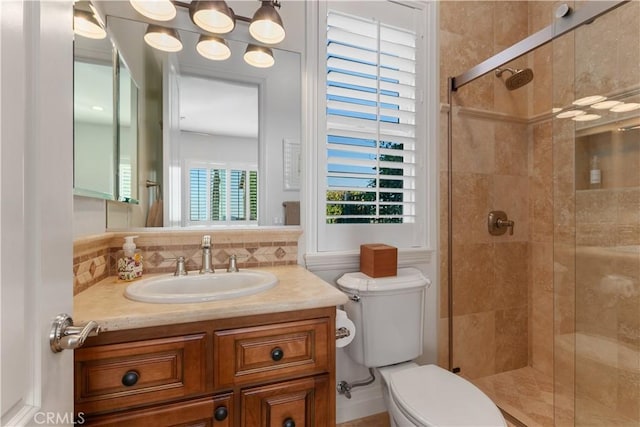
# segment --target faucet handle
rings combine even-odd
[[[229,258],[229,262],[227,270],[227,272],[239,272],[239,268],[237,266],[237,258],[236,254],[232,254]]]
[[[211,236],[209,235],[204,235],[202,238],[201,247],[204,248],[210,248],[211,246]]]
[[[174,273],[174,276],[183,276],[188,274],[188,273],[185,267],[185,260],[184,256],[180,256],[174,259],[176,259],[176,269]]]

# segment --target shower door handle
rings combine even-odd
[[[514,220],[509,220],[506,213],[502,211],[491,211],[488,215],[488,230],[490,234],[496,236],[503,235],[508,229],[510,235],[513,235],[514,224]]]

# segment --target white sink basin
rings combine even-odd
[[[267,272],[251,270],[243,270],[239,272],[228,273],[224,272],[217,272],[213,274],[200,274],[193,272],[186,276],[159,276],[134,282],[125,289],[125,297],[137,301],[151,303],[192,303],[234,298],[262,292],[275,286],[278,282],[277,276]]]

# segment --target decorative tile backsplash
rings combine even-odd
[[[200,231],[187,230],[183,231],[123,232],[111,232],[79,239],[74,242],[74,295],[111,275],[115,275],[117,259],[126,235],[137,235],[136,244],[143,254],[144,274],[173,272],[175,268],[175,257],[185,256],[187,270],[198,270],[202,262],[202,254],[200,243],[203,235],[211,235],[212,245],[212,262],[216,269],[226,268],[230,256],[236,254],[239,268],[249,268],[284,265],[296,265],[298,255],[298,240],[303,231],[298,227],[289,229],[230,230]]]

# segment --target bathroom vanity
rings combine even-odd
[[[88,425],[111,426],[286,426],[335,426],[335,306],[346,302],[346,296],[300,266],[264,268],[279,277],[278,285],[262,293],[239,298],[201,303],[179,304],[148,304],[128,300],[122,295],[127,284],[109,278],[77,295],[74,302],[74,318],[78,325],[92,319],[97,321],[103,330],[98,336],[90,337],[82,348],[75,350],[75,412]]]

